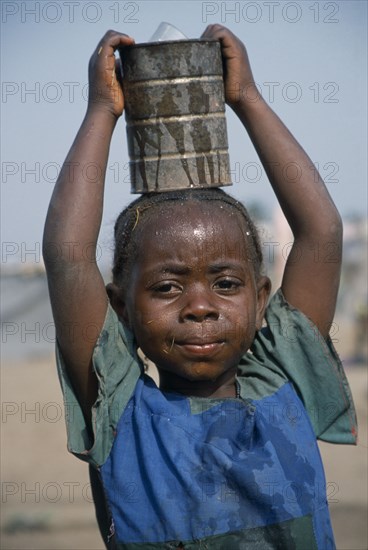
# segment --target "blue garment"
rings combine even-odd
[[[335,442],[355,443],[355,413],[346,379],[331,342],[325,342],[311,322],[287,303],[279,290],[269,305],[266,316],[268,326],[258,334],[251,351],[240,362],[238,376],[241,399],[219,399],[189,398],[179,394],[160,391],[152,380],[143,373],[135,351],[133,337],[119,322],[110,308],[92,360],[101,386],[93,412],[95,444],[89,449],[88,435],[59,354],[59,369],[67,407],[73,405],[73,421],[68,421],[69,449],[98,468],[112,519],[116,548],[178,548],[181,542],[185,548],[260,548],[333,549],[334,544],[326,496],[326,485],[316,437]]]

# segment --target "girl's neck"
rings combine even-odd
[[[159,386],[162,391],[168,391],[178,393],[192,397],[215,398],[234,398],[239,396],[238,384],[235,377],[236,370],[228,372],[225,380],[220,380],[210,381],[206,380],[200,381],[192,381],[176,376],[172,373],[164,371],[159,371],[160,378],[160,382]]]

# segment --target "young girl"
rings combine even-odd
[[[106,289],[96,264],[84,256],[85,246],[96,246],[102,211],[104,181],[111,135],[125,105],[114,50],[134,42],[129,36],[110,31],[100,41],[89,63],[90,95],[86,117],[65,162],[51,200],[44,235],[44,253],[58,344],[57,360],[66,406],[69,450],[92,465],[96,509],[104,541],[109,548],[201,548],[246,549],[264,548],[333,549],[334,545],[327,504],[325,481],[316,438],[338,443],[355,443],[355,412],[343,370],[328,335],[334,313],[340,273],[342,230],[341,219],[321,179],[316,182],[314,166],[303,150],[257,92],[245,48],[230,31],[219,25],[210,25],[202,37],[220,40],[225,66],[225,98],[249,133],[293,232],[295,240],[287,262],[281,288],[267,306],[271,283],[262,271],[262,253],[256,231],[243,205],[219,189],[189,190],[142,196],[120,214],[115,227],[116,244],[112,283]],[[145,374],[137,348],[157,365],[160,379],[159,387]],[[97,161],[102,176],[98,182],[87,180],[85,166]],[[296,162],[301,175],[298,181],[288,181],[283,166]],[[324,253],[335,249],[333,261]],[[267,325],[262,329],[264,313]]]

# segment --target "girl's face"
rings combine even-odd
[[[138,344],[146,355],[156,364],[160,374],[160,387],[165,390],[177,391],[185,394],[218,397],[233,396],[236,369],[241,357],[252,344],[256,329],[260,329],[270,287],[269,280],[264,277],[256,282],[252,262],[248,257],[246,229],[240,215],[232,211],[229,207],[211,203],[189,202],[168,207],[163,215],[154,215],[151,220],[146,221],[129,285],[126,290],[123,317],[136,336]]]

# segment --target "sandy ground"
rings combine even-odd
[[[96,526],[86,465],[67,453],[61,394],[55,371],[53,357],[38,362],[33,361],[3,364],[1,370],[2,413],[1,424],[1,470],[2,490],[1,521],[1,549],[38,550],[86,549],[99,550],[104,548]],[[347,372],[356,403],[360,425],[360,440],[357,448],[321,444],[328,484],[329,498],[338,550],[364,550],[368,548],[367,535],[367,379],[366,370],[362,367],[350,367]]]

